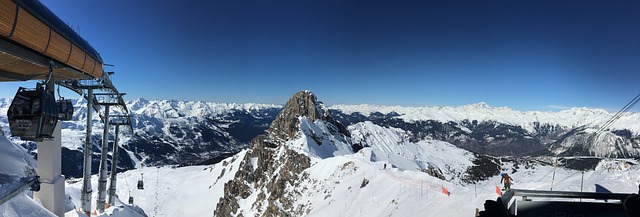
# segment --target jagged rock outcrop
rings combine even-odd
[[[246,199],[254,193],[257,193],[257,199],[252,205],[253,209],[264,214],[262,216],[290,216],[294,209],[292,199],[286,196],[297,192],[291,192],[289,186],[294,186],[305,169],[310,167],[311,163],[309,157],[303,154],[298,153],[290,149],[275,143],[265,134],[257,137],[252,141],[251,146],[240,165],[240,168],[233,179],[224,185],[225,196],[221,198],[216,207],[214,216],[230,216],[238,211],[238,198]]]
[[[302,192],[296,192],[295,186],[299,185],[299,181],[304,175],[303,171],[311,166],[311,160],[308,155],[287,145],[287,142],[303,137],[309,138],[301,134],[299,118],[305,117],[313,122],[320,120],[331,126],[327,129],[334,129],[336,134],[348,135],[346,128],[334,120],[328,110],[322,104],[318,102],[314,94],[309,91],[302,91],[295,94],[286,104],[281,112],[272,123],[266,133],[258,136],[252,140],[250,147],[242,162],[238,171],[235,175],[234,179],[225,184],[224,188],[225,194],[218,203],[214,212],[214,216],[245,216],[239,212],[239,200],[244,200],[251,203],[251,209],[263,216],[298,216],[303,215],[304,209],[294,207],[294,197]]]
[[[349,133],[343,125],[334,120],[329,110],[322,103],[318,101],[315,95],[311,91],[301,91],[293,95],[286,104],[274,121],[272,122],[268,131],[273,137],[281,141],[287,141],[293,139],[298,132],[298,117],[306,117],[312,121],[322,120],[336,126],[340,134],[349,135]]]

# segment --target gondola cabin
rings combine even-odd
[[[142,179],[140,180],[139,180],[137,184],[137,188],[140,190],[144,190],[144,184]]]
[[[70,100],[62,99],[57,101],[57,108],[59,120],[66,121],[72,120],[74,109],[72,104]]]
[[[8,119],[12,136],[19,137],[23,140],[36,141],[42,141],[43,138],[51,138],[53,132],[58,120],[58,112],[56,106],[56,102],[53,94],[45,91],[40,85],[35,89],[28,89],[21,87],[18,90],[7,112]]]

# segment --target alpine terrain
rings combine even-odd
[[[586,141],[612,114],[602,110],[579,108],[556,112],[522,112],[502,107],[492,107],[483,103],[458,107],[406,107],[359,105],[338,105],[327,107],[310,91],[302,91],[295,94],[284,106],[252,104],[225,104],[164,100],[151,101],[140,99],[128,103],[134,122],[132,131],[123,130],[119,143],[123,151],[118,177],[117,202],[98,216],[394,216],[470,216],[483,207],[484,200],[498,198],[496,189],[501,187],[499,173],[510,173],[514,188],[539,190],[596,191],[596,183],[612,192],[627,193],[637,192],[640,178],[638,158],[638,114],[628,113],[609,129],[595,136],[595,143]],[[63,123],[64,166],[80,170],[82,149],[86,108],[82,100],[77,100],[74,120]],[[36,167],[29,153],[36,155],[36,145],[10,137],[1,144],[7,146],[2,164],[15,171],[3,170],[2,174],[10,174],[7,178],[24,176]],[[25,208],[22,204],[36,213],[45,212],[27,193],[0,206],[0,211],[18,216]],[[82,182],[71,173],[67,177],[67,216],[83,216],[77,209]],[[94,135],[94,153],[99,153],[100,135]],[[2,117],[4,135],[9,135],[6,117]],[[135,186],[140,180],[144,182],[143,190]],[[5,112],[9,100],[1,100]],[[95,174],[92,179],[94,189],[98,181]]]

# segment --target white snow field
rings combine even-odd
[[[456,177],[449,176],[453,181],[441,180],[414,169],[391,168],[392,161],[383,160],[372,162],[370,156],[372,148],[350,155],[343,155],[316,160],[307,171],[309,175],[297,189],[306,189],[296,198],[297,206],[311,206],[308,216],[455,216],[464,217],[473,216],[477,207],[482,211],[484,200],[496,198],[495,186],[499,186],[499,176],[475,184],[461,184]],[[137,169],[120,174],[118,181],[119,186],[118,194],[122,201],[126,202],[130,189],[136,205],[144,209],[148,216],[212,216],[216,205],[223,192],[224,184],[233,177],[245,152],[224,160],[226,167],[222,163],[210,166],[194,166],[178,168],[166,167]],[[616,193],[636,193],[640,174],[640,169],[637,165],[625,164],[625,160],[611,160],[600,164],[595,171],[585,172],[584,191],[595,192],[595,184],[599,184]],[[550,190],[553,166],[536,166],[535,169],[520,169],[511,175],[514,180],[513,188],[541,190]],[[563,191],[580,191],[581,172],[558,168],[555,179],[554,190]],[[454,166],[461,165],[467,161],[461,157],[446,157],[450,145],[443,142],[435,142],[422,146],[425,149],[442,150],[430,156]],[[251,208],[256,195],[252,195],[241,203],[237,214],[252,216],[258,212]],[[145,190],[137,190],[136,183],[140,176],[140,172],[144,173]],[[69,186],[67,191],[80,188],[80,182]],[[450,195],[442,194],[442,186],[449,191]],[[369,182],[362,187],[365,178]],[[97,180],[94,176],[93,182],[97,185]],[[508,168],[512,163],[504,163]]]
[[[238,166],[241,161],[236,158],[244,156],[245,150],[225,160],[218,165],[204,166],[174,167],[169,166],[161,167],[146,167],[117,174],[117,193],[119,200],[115,205],[129,207],[128,202],[130,195],[135,200],[133,205],[141,208],[147,216],[212,216],[216,204],[223,193],[223,185],[232,178]],[[73,204],[80,204],[80,191],[83,183],[79,181],[72,184],[67,184],[67,191],[72,197]],[[94,208],[98,181],[98,175],[92,176],[93,195],[92,206]],[[131,213],[132,209],[119,212],[130,212],[125,214],[116,216],[143,216],[137,213]],[[138,180],[143,180],[144,189],[137,189]],[[105,216],[111,216],[111,208],[106,210]],[[221,166],[225,161],[228,166]]]

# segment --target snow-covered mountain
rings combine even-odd
[[[488,199],[495,199],[500,172],[508,172],[514,179],[514,186],[522,189],[578,191],[582,182],[586,191],[594,191],[597,183],[614,192],[625,193],[637,192],[640,167],[635,159],[570,158],[558,158],[559,167],[555,170],[552,163],[556,158],[544,156],[534,157],[492,157],[469,151],[440,138],[461,138],[468,134],[470,140],[477,139],[474,134],[503,134],[513,138],[530,132],[521,127],[492,120],[450,122],[444,123],[436,120],[408,121],[398,118],[402,112],[372,113],[365,116],[359,113],[347,113],[325,107],[311,92],[303,91],[294,95],[284,107],[268,107],[278,112],[260,134],[251,140],[248,147],[213,165],[178,167],[174,166],[152,167],[147,166],[118,174],[117,204],[97,216],[186,216],[190,215],[239,216],[471,216]],[[172,124],[187,133],[193,123],[182,120],[189,117],[182,109],[195,107],[183,105],[179,101],[145,102],[133,112],[136,125],[123,148],[131,158],[140,157],[148,158],[156,152],[136,150],[133,142],[135,136],[168,138],[176,136],[170,129]],[[593,128],[583,127],[570,128],[572,133],[564,133],[564,126],[556,125],[535,126],[536,132],[544,132],[552,141],[570,141],[565,138],[553,139],[554,135],[571,138],[584,135],[576,132],[592,132]],[[83,216],[73,206],[79,203],[81,181],[70,179],[67,183],[68,207],[66,216]],[[28,209],[46,213],[40,206],[26,195],[10,202],[12,205],[25,202]],[[0,213],[21,213],[13,206],[1,205]],[[19,168],[27,162],[9,163],[3,157],[0,161],[10,168]],[[623,137],[633,137],[632,130],[615,130]],[[342,120],[353,120],[357,118],[365,120],[344,126]],[[217,120],[234,120],[221,118],[230,112],[223,112],[211,118]],[[144,180],[145,188],[140,190],[135,187],[138,180]],[[21,151],[18,156],[28,159],[25,149],[13,146]],[[67,127],[73,129],[83,126],[72,122]],[[124,204],[130,196],[135,200],[133,205]],[[611,142],[605,133],[598,139]],[[263,112],[249,113],[258,117]],[[586,170],[581,181],[581,170]],[[553,175],[556,181],[550,186]],[[95,175],[91,181],[98,183]],[[243,115],[228,115],[236,118]],[[200,118],[191,117],[194,122]]]
[[[131,111],[134,133],[126,143],[129,150],[133,150],[142,155],[147,165],[188,164],[200,163],[207,160],[236,153],[247,146],[251,139],[265,130],[274,117],[280,110],[281,106],[277,105],[221,103],[210,103],[199,101],[195,102],[168,100],[150,101],[138,99],[127,104]]]
[[[330,111],[320,104],[310,92],[303,91],[294,95],[266,132],[253,140],[249,149],[211,167],[210,171],[215,170],[214,175],[209,175],[215,182],[210,188],[219,199],[213,216],[468,216],[473,215],[475,208],[482,208],[483,200],[496,198],[495,190],[500,172],[509,172],[516,180],[515,185],[528,189],[549,189],[553,169],[550,158],[497,158],[478,155],[459,148],[444,141],[426,139],[415,142],[410,139],[409,132],[398,128],[380,126],[372,122],[363,122],[349,126],[347,132],[340,130]],[[594,165],[586,174],[587,191],[592,191],[595,184],[603,184],[615,192],[635,192],[639,168],[635,160],[596,160]],[[561,159],[562,163],[557,171],[558,180],[553,187],[558,190],[578,190],[576,184],[580,182],[579,171],[565,168],[569,159]],[[630,175],[624,181],[618,178]]]
[[[598,109],[574,108],[557,112],[543,112],[537,111],[523,112],[504,107],[493,107],[483,103],[456,107],[411,107],[360,105],[336,105],[331,107],[337,120],[348,126],[363,121],[371,121],[376,124],[389,127],[399,128],[409,132],[410,140],[415,141],[426,139],[433,139],[445,141],[475,153],[502,156],[554,155],[563,156],[587,155],[605,157],[640,157],[640,118],[640,113],[624,113],[620,119],[596,137],[595,141],[586,141],[600,126],[611,118],[614,114]]]
[[[598,136],[595,144],[585,141],[598,127],[614,114],[598,109],[575,108],[558,112],[523,112],[504,107],[493,107],[483,103],[454,107],[415,107],[356,105],[337,105],[329,107],[335,121],[347,126],[368,121],[380,126],[396,128],[406,131],[409,142],[416,142],[427,139],[445,141],[475,153],[502,156],[557,155],[562,156],[589,155],[619,157],[640,157],[640,137],[640,113],[627,113],[608,130]],[[283,107],[279,105],[220,103],[168,100],[153,100],[137,99],[126,103],[133,116],[133,133],[121,128],[119,144],[124,151],[119,152],[119,168],[124,169],[139,167],[142,162],[146,166],[179,164],[183,165],[216,162],[247,147],[251,139],[265,131]],[[86,102],[81,99],[73,101],[75,110],[73,120],[63,122],[63,174],[72,177],[81,176],[82,149],[85,138]],[[97,171],[103,125],[95,114],[93,118],[94,171]],[[6,134],[10,134],[5,113],[11,101],[6,98],[0,98],[0,123]],[[13,137],[11,140],[26,147],[35,154],[36,144],[29,142],[23,142]]]
[[[124,127],[120,127],[119,142],[121,148],[118,167],[122,169],[128,169],[139,167],[143,164],[147,166],[162,165],[181,165],[196,164],[211,161],[215,162],[237,152],[246,147],[251,139],[265,130],[282,107],[277,105],[254,104],[216,103],[168,100],[153,100],[138,99],[126,103],[132,116],[133,132]],[[63,164],[63,174],[72,177],[80,177],[82,173],[82,153],[85,136],[85,132],[87,107],[84,99],[72,100],[75,109],[73,120],[62,122]],[[100,147],[102,140],[103,125],[97,115],[93,115],[92,139],[94,146],[94,172],[98,170]],[[4,98],[0,100],[0,124],[3,128],[6,135],[10,135],[6,114],[11,101]],[[21,141],[16,138],[10,138],[14,142],[23,145],[35,154],[36,145],[32,142]],[[109,139],[113,141],[113,126]]]
[[[410,122],[419,121],[433,120],[445,123],[448,122],[461,122],[465,120],[482,122],[489,121],[493,121],[516,126],[520,126],[528,132],[532,132],[536,131],[537,123],[556,125],[563,127],[572,128],[584,126],[592,127],[596,127],[607,121],[613,114],[601,109],[577,108],[573,108],[557,112],[528,111],[524,112],[515,110],[507,107],[494,107],[483,102],[456,107],[445,106],[419,107],[385,106],[367,105],[333,105],[331,109],[339,110],[346,114],[351,114],[358,113],[367,116],[378,113],[385,114],[397,114],[397,118]],[[640,133],[640,126],[636,124],[640,118],[640,114],[636,113],[627,113],[618,121],[610,127],[613,129],[628,129],[636,133]]]

